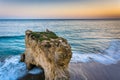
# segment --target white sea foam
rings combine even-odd
[[[37,74],[41,72],[41,70],[37,68],[35,68],[32,70],[28,71],[26,68],[26,67],[25,63],[21,62],[20,61],[20,56],[13,56],[15,57],[7,58],[5,61],[1,62],[0,63],[0,80],[16,80],[21,77],[28,73],[33,74]]]
[[[28,73],[33,74],[40,74],[38,73],[42,72],[42,70],[38,68],[33,68],[33,69],[28,72]]]
[[[113,41],[108,48],[101,53],[96,53],[82,54],[74,52],[73,51],[73,56],[71,60],[71,62],[86,62],[93,61],[100,62],[100,63],[108,65],[109,64],[113,64],[118,63],[116,62],[120,60],[120,41]],[[31,74],[37,74],[41,72],[41,70],[37,68],[32,69],[34,70],[28,71],[26,68],[26,67],[25,63],[20,62],[20,56],[15,56],[11,57],[4,60],[6,61],[0,62],[0,80],[17,80],[18,78],[23,76],[28,73]]]
[[[22,76],[26,74],[27,70],[26,71],[26,67],[24,63],[20,63],[19,60],[20,60],[20,56],[14,56],[16,57],[12,57],[5,60],[3,64],[3,62],[1,62],[2,66],[0,66],[0,79],[3,80],[16,80],[17,78]]]
[[[97,54],[93,53],[90,53],[82,54],[74,52],[73,51],[73,56],[71,60],[71,62],[85,62],[94,61],[99,62],[105,64],[113,64],[118,63],[116,62],[120,60],[120,41],[112,41],[107,49],[105,50],[101,53],[95,53]]]

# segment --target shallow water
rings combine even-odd
[[[66,38],[72,47],[73,56],[71,60],[71,62],[83,62],[96,61],[105,64],[115,64],[119,59],[120,61],[120,20],[115,20],[117,21],[111,20],[106,21],[108,20],[102,21],[104,20],[97,21],[93,20],[93,21],[88,20],[80,21],[82,20],[77,20],[71,21],[73,20],[67,21],[68,20],[60,21],[44,21],[40,20],[32,21],[21,21],[17,20],[19,21],[0,21],[0,79],[7,80],[15,80],[19,77],[22,76],[27,73],[26,67],[24,63],[19,62],[19,55],[24,52],[25,48],[24,38],[25,36],[25,31],[29,29],[29,30],[38,31],[44,31],[47,29],[48,29],[55,32],[58,35],[62,37]],[[8,78],[5,78],[6,73],[9,77]],[[10,76],[14,75],[16,77],[10,77]],[[33,72],[34,74],[34,71],[30,71]]]

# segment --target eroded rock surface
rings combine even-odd
[[[54,33],[48,30],[45,32],[33,32],[29,30],[27,30],[26,33],[25,39],[26,49],[24,54],[22,54],[21,59],[22,62],[23,60],[26,64],[28,69],[32,69],[35,66],[40,67],[44,70],[45,76],[45,80],[69,80],[69,78],[68,65],[72,56],[71,48],[66,39],[59,37]]]

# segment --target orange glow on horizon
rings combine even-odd
[[[0,5],[0,16],[6,16],[12,18],[120,18],[120,3],[116,2],[115,3],[111,2],[109,3],[104,4],[102,3],[81,3],[71,4],[73,3],[67,4],[58,4],[58,5],[56,4],[52,5],[54,4],[46,5],[38,5],[30,6],[32,5],[26,6],[22,6],[18,5],[20,6],[12,5],[8,6]],[[4,6],[4,10],[3,8]]]

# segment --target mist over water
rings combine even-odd
[[[70,44],[72,48],[73,56],[71,60],[71,62],[83,62],[96,61],[106,65],[111,64],[113,64],[118,63],[116,62],[120,60],[120,25],[119,20],[115,21],[114,20],[102,21],[103,20],[98,21],[92,20],[94,21],[87,20],[84,21],[78,20],[71,21],[73,20],[67,21],[68,20],[60,21],[44,21],[40,20],[32,21],[21,21],[17,20],[19,21],[0,21],[0,79],[4,80],[15,80],[19,77],[22,76],[27,73],[26,67],[24,63],[19,62],[20,57],[19,55],[24,52],[25,48],[25,40],[24,42],[25,35],[25,31],[29,29],[29,30],[38,31],[44,31],[47,29],[48,29],[54,32],[59,36],[66,38]],[[6,74],[10,74],[8,75],[9,77],[5,79],[4,79],[5,75]],[[15,76],[14,78],[10,77],[10,76],[14,75]],[[30,72],[36,72],[36,70],[32,71]],[[21,72],[24,71],[23,73]]]

